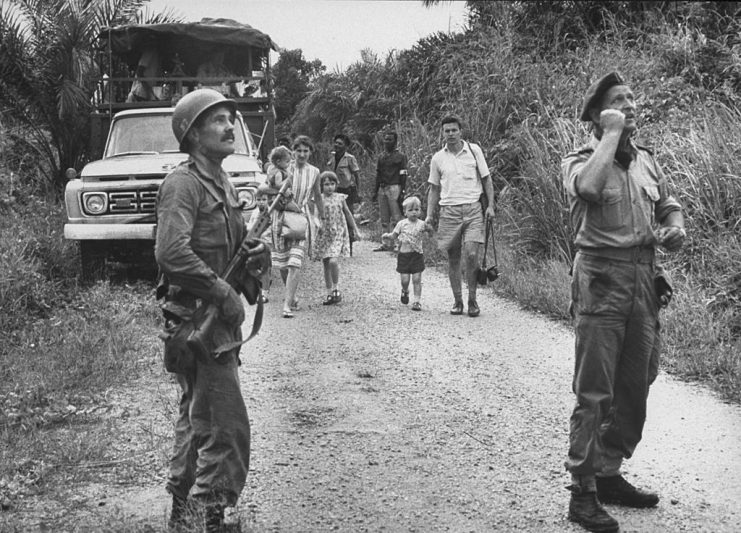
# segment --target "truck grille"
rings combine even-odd
[[[114,192],[108,193],[109,207],[110,214],[141,213],[154,213],[157,190],[153,191],[136,191]]]

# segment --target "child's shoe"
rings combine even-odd
[[[342,299],[341,294],[339,290],[335,289],[334,291],[333,289],[332,295],[333,303],[337,303],[341,301]]]
[[[326,296],[322,303],[324,305],[331,305],[335,303],[335,302],[334,298],[332,294],[330,294]]]
[[[400,299],[401,303],[406,305],[407,304],[409,303],[409,292],[406,290],[402,290]]]
[[[412,310],[415,311],[421,311],[422,307],[420,302],[414,302],[411,307]]]

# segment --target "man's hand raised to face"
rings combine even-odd
[[[625,126],[625,116],[623,112],[615,109],[605,109],[600,114],[600,126],[605,133],[622,133]]]

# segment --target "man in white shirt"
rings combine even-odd
[[[453,316],[463,314],[461,259],[465,261],[465,277],[468,288],[468,316],[473,317],[479,316],[480,310],[476,300],[477,281],[476,272],[479,265],[481,245],[484,241],[484,220],[494,216],[494,194],[492,182],[482,150],[479,146],[462,140],[460,118],[448,115],[441,122],[445,147],[433,155],[430,166],[428,202],[426,224],[432,224],[436,210],[440,208],[437,240],[439,249],[448,252],[449,278],[454,298],[454,304],[450,312]],[[489,203],[484,214],[480,199],[484,192]]]

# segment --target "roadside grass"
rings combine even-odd
[[[76,250],[61,237],[62,209],[59,205],[33,198],[6,210],[0,218],[0,308],[0,503],[3,508],[12,507],[17,498],[43,490],[50,478],[61,473],[69,479],[72,472],[83,477],[96,475],[95,471],[73,467],[111,459],[112,443],[116,436],[110,428],[100,424],[101,406],[106,404],[105,392],[139,375],[140,368],[158,357],[154,327],[157,322],[157,311],[152,294],[153,289],[145,284],[115,286],[105,283],[83,288],[76,282],[77,266]]]
[[[675,297],[668,309],[662,313],[665,370],[680,378],[709,384],[727,400],[741,402],[741,239],[741,178],[738,168],[739,139],[741,135],[741,110],[709,104],[696,109],[692,116],[678,112],[673,123],[643,133],[656,136],[657,155],[676,197],[683,205],[688,235],[682,251],[662,257],[661,262],[673,277]],[[560,158],[588,138],[586,130],[550,115],[547,102],[535,122],[545,126],[539,128],[527,121],[514,136],[522,153],[531,154],[523,165],[525,177],[510,178],[498,197],[498,227],[502,243],[502,280],[495,283],[502,293],[517,300],[525,307],[568,320],[569,282],[568,272],[574,252],[572,248],[573,232],[568,215],[568,203],[561,183]]]

